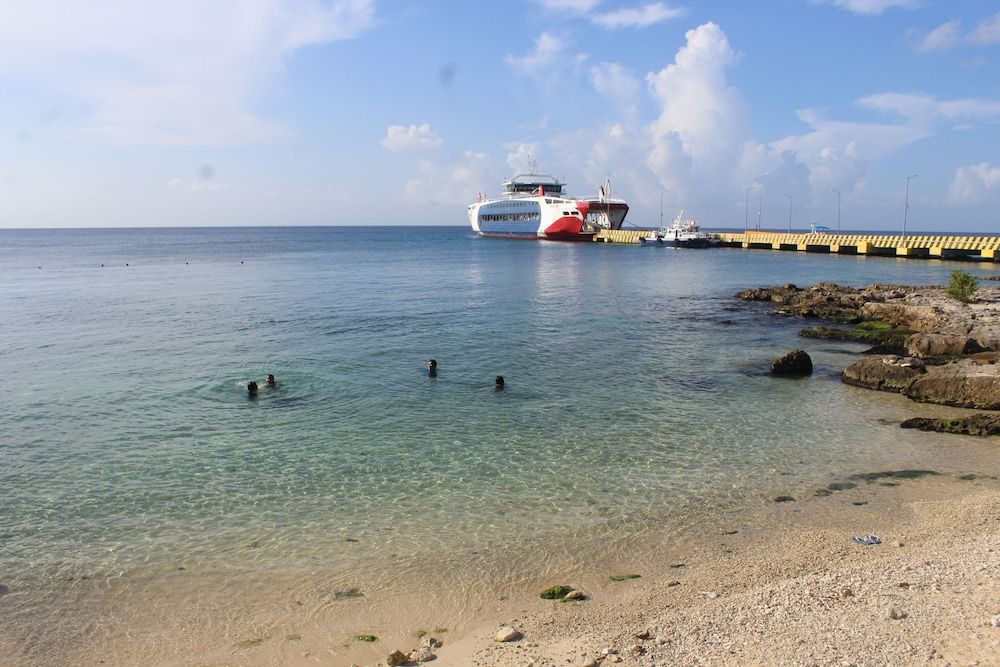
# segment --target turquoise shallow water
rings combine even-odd
[[[264,229],[0,231],[0,368],[6,384],[0,421],[0,584],[56,600],[66,581],[189,569],[255,572],[323,567],[331,579],[348,583],[365,571],[418,576],[424,567],[454,557],[546,541],[538,563],[585,558],[568,546],[582,535],[631,533],[695,524],[709,514],[760,499],[791,478],[808,480],[906,459],[910,446],[895,427],[878,423],[870,394],[841,386],[835,375],[857,347],[797,339],[802,320],[773,318],[765,308],[731,298],[739,288],[784,283],[944,283],[956,263],[719,249],[703,251],[478,239],[463,228],[269,228]],[[806,381],[777,381],[763,375],[770,358],[799,345],[813,353],[818,373]],[[281,385],[249,401],[244,384],[275,372]],[[427,379],[422,368],[430,356],[440,362],[439,378]],[[506,392],[491,390],[495,374],[507,377]],[[33,604],[29,594],[18,599],[26,615]],[[974,274],[990,267],[962,264]]]

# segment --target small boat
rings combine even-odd
[[[692,219],[683,220],[683,211],[682,209],[670,227],[660,231],[661,244],[671,247],[686,248],[708,248],[712,243],[712,237],[708,234],[701,231],[696,221]]]

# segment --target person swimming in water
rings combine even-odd
[[[495,379],[495,385],[494,387],[495,391],[503,391],[505,388],[505,380],[502,375],[498,375]]]
[[[274,374],[268,374],[266,381],[266,386],[271,389],[275,389],[277,385]]]
[[[435,378],[437,375],[437,361],[434,359],[430,359],[427,363],[428,377]]]
[[[258,394],[258,385],[255,381],[251,381],[247,383],[247,392],[249,397],[256,397]]]

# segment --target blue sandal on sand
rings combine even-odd
[[[870,534],[866,537],[858,537],[856,536],[852,538],[853,542],[860,545],[871,545],[880,544],[881,542],[880,538],[873,534]]]

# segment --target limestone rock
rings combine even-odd
[[[411,662],[422,663],[431,661],[436,659],[436,655],[428,648],[424,647],[425,648],[415,649],[409,654],[409,659]]]
[[[503,626],[495,633],[494,640],[498,642],[510,642],[521,638],[522,634],[517,630],[510,626]]]
[[[922,361],[909,357],[902,357],[894,355],[870,355],[857,360],[844,370],[841,376],[843,383],[866,388],[899,393],[904,391],[919,377],[926,371]]]
[[[408,656],[404,654],[399,650],[395,650],[386,657],[385,662],[388,667],[398,667],[405,664],[408,660]]]
[[[790,352],[772,361],[770,368],[770,374],[774,376],[791,377],[800,377],[807,376],[812,374],[813,366],[810,356],[804,351],[799,349]]]
[[[582,600],[586,599],[586,595],[582,591],[578,590],[573,590],[566,594],[563,599],[570,600]]]
[[[1000,364],[992,363],[981,363],[976,359],[962,359],[962,360],[930,368],[926,374],[913,380],[902,393],[916,401],[979,409],[1000,410]]]
[[[966,355],[984,351],[981,345],[976,341],[968,336],[957,334],[929,333],[918,333],[910,336],[906,341],[906,352],[911,356],[923,359],[933,357]]]

